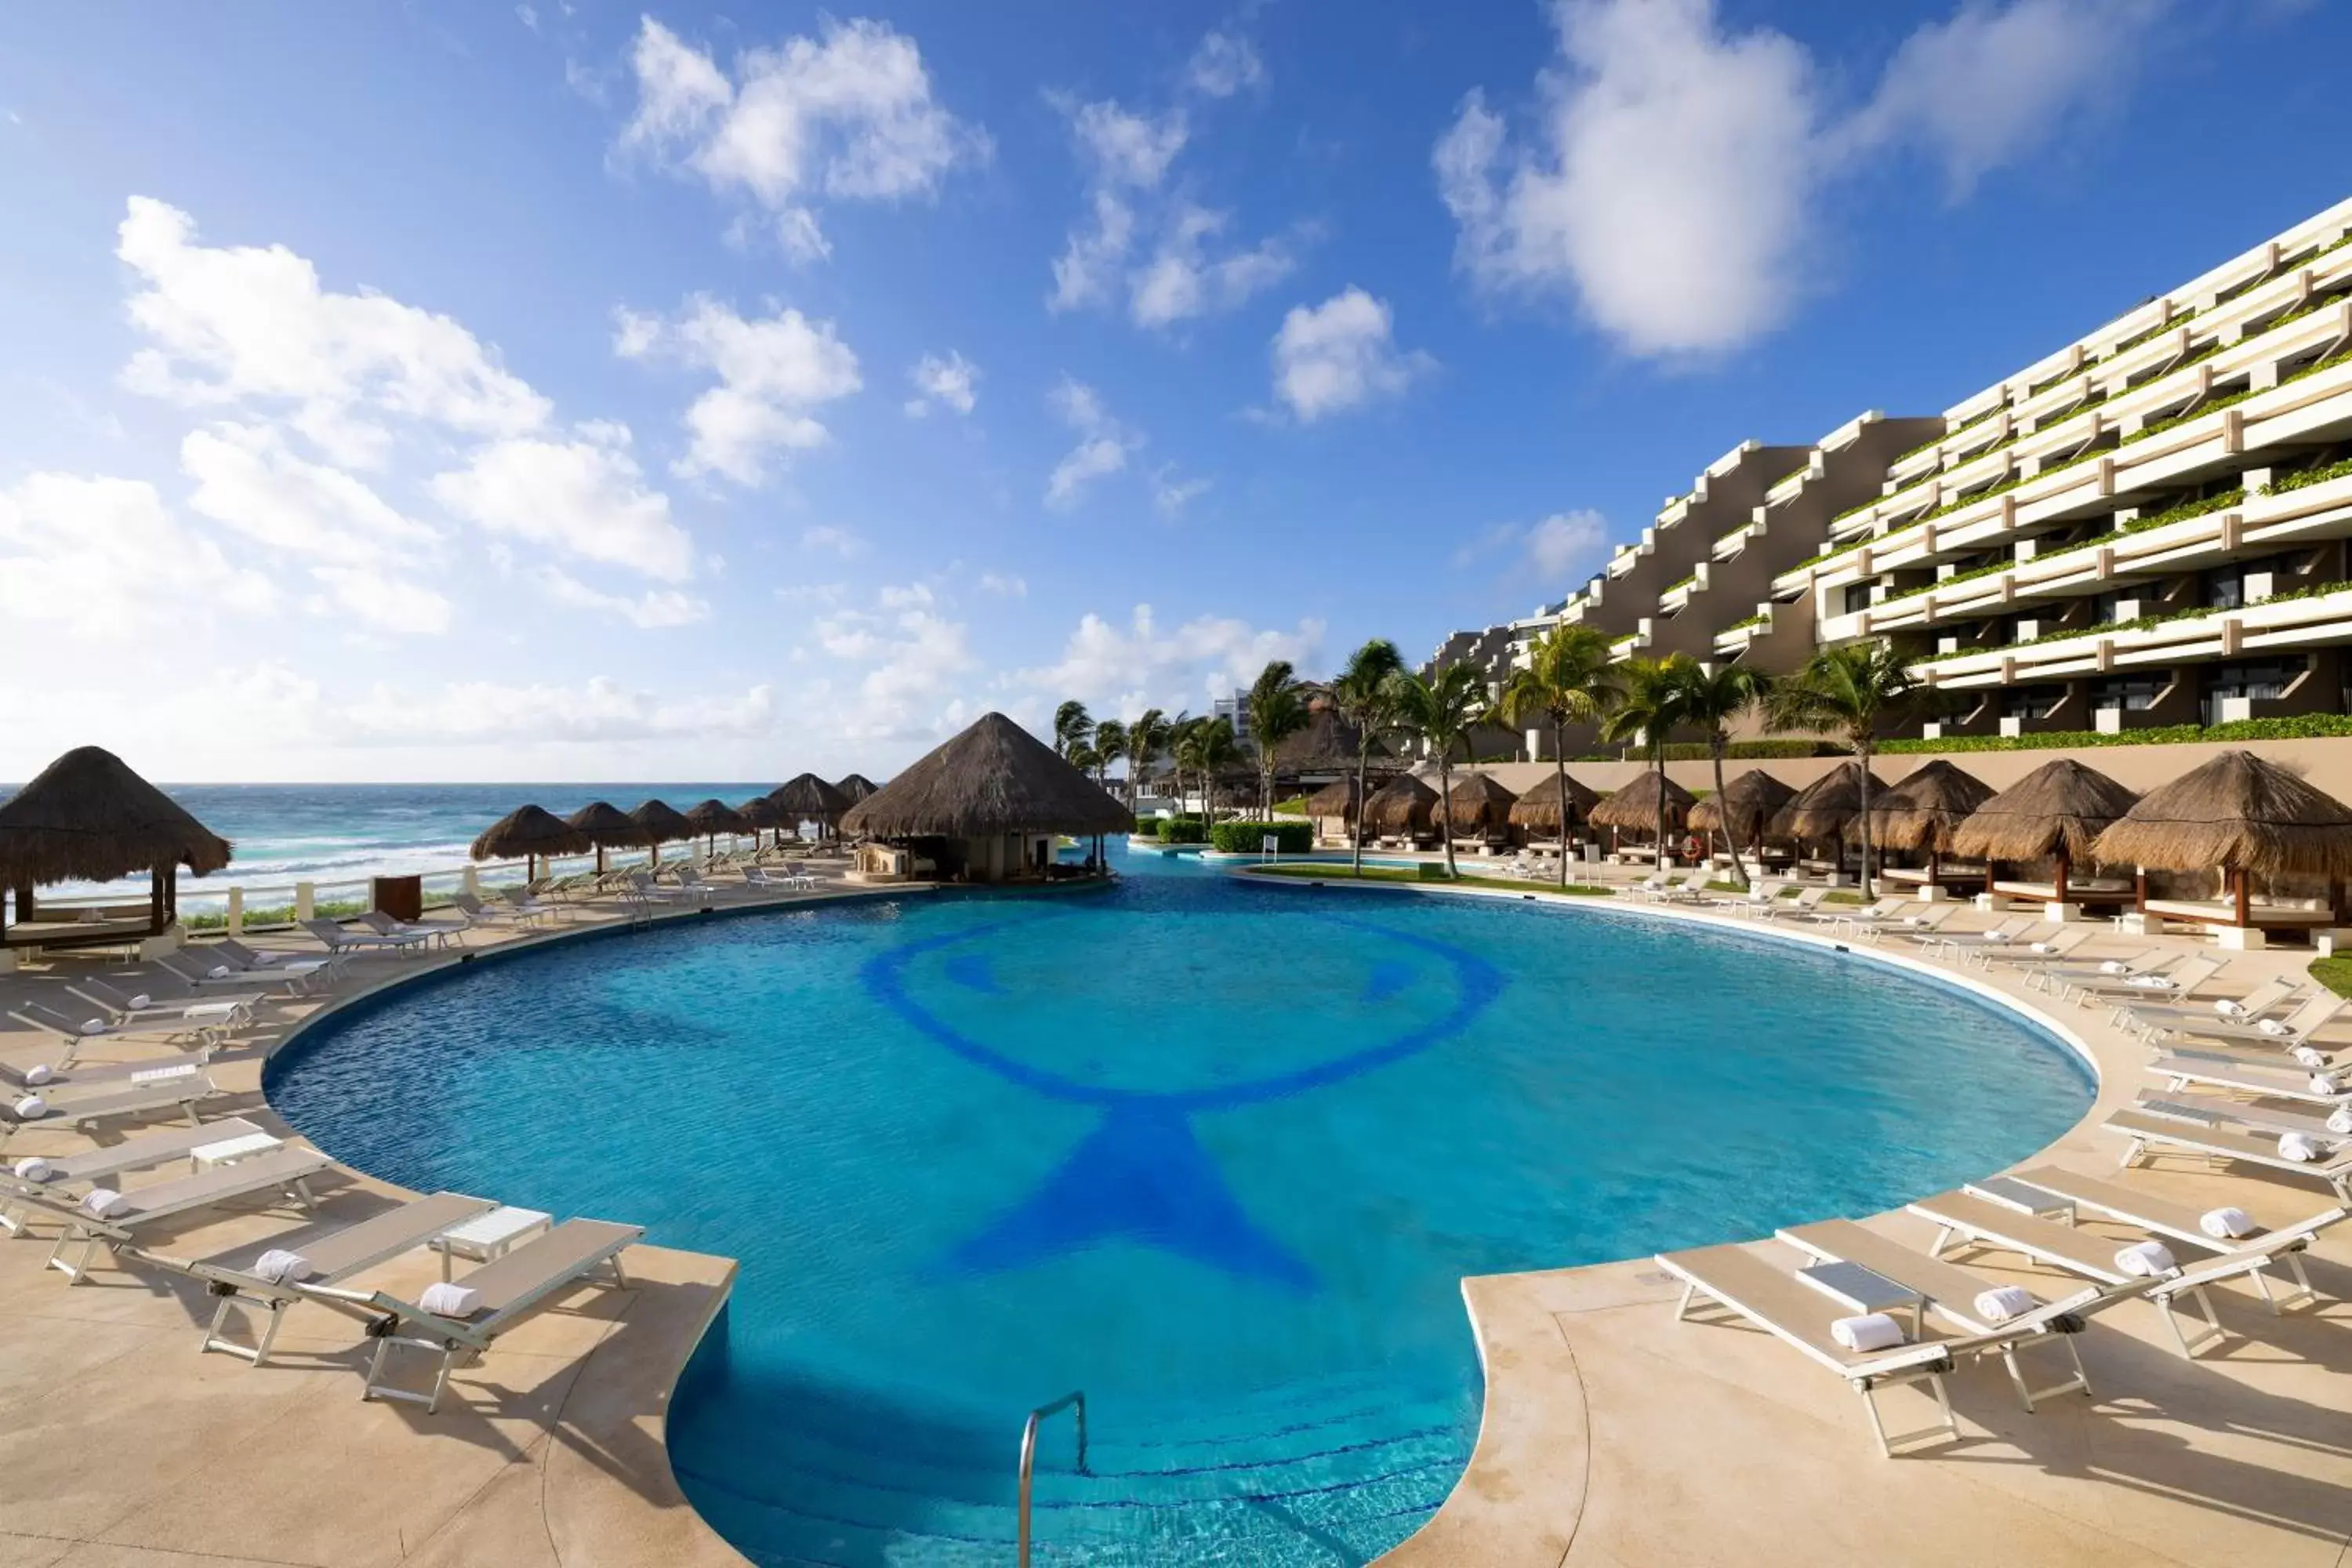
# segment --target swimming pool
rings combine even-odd
[[[669,1436],[681,1483],[714,1526],[760,1563],[1001,1564],[1010,1560],[1016,1438],[1027,1409],[1076,1388],[1088,1394],[1090,1462],[1076,1474],[1066,1420],[1045,1429],[1036,1499],[1041,1563],[1360,1563],[1407,1536],[1445,1496],[1470,1452],[1480,1408],[1479,1372],[1456,1282],[1465,1274],[1570,1265],[1759,1234],[1804,1217],[1873,1211],[2006,1163],[2050,1142],[2088,1106],[2090,1079],[2057,1042],[1959,991],[1789,944],[1571,910],[1249,885],[1194,864],[1138,856],[1116,889],[994,897],[933,894],[665,927],[481,963],[329,1020],[271,1068],[272,1102],[336,1156],[415,1188],[456,1187],[545,1209],[644,1222],[656,1241],[736,1256],[743,1266],[730,1307],[678,1394]]]

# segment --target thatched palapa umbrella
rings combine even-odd
[[[142,869],[150,873],[150,934],[161,933],[176,916],[177,869],[184,865],[198,877],[226,867],[233,847],[110,752],[94,746],[77,748],[56,760],[4,805],[0,805],[0,887],[14,889],[19,922],[36,914],[35,887],[68,880],[110,881]]]
[[[853,773],[835,782],[834,788],[845,799],[853,805],[862,801],[877,792],[878,786],[864,775]]]
[[[1133,815],[1088,776],[1001,713],[992,712],[905,770],[868,798],[848,808],[840,820],[841,830],[882,838],[938,838],[962,841],[970,867],[974,846],[988,846],[992,876],[1006,840],[1045,835],[1092,837],[1132,831]]]
[[[1941,864],[1960,825],[1995,794],[1989,785],[1940,757],[1928,762],[1881,795],[1874,788],[1868,828],[1876,847],[1927,854],[1927,887],[1938,887]],[[1858,818],[1847,824],[1847,837],[1857,837],[1860,825]]]
[[[1697,802],[1687,814],[1688,830],[1704,835],[1720,832],[1735,843],[1760,848],[1773,820],[1798,792],[1763,769],[1752,769],[1727,782],[1720,795],[1711,795]]]
[[[752,834],[754,847],[758,847],[760,831],[763,829],[782,830],[792,824],[782,807],[766,795],[748,801],[736,809],[738,816]]]
[[[2249,925],[2253,877],[2309,876],[2327,879],[2333,906],[2341,909],[2341,885],[2352,872],[2352,809],[2294,773],[2247,751],[2231,751],[2144,796],[2097,837],[2093,852],[2100,861],[2168,870],[2219,869],[2235,906],[2235,924]],[[2146,905],[2145,875],[2139,879],[2139,903]]]
[[[740,812],[714,797],[706,800],[688,809],[683,816],[692,827],[706,837],[706,857],[715,855],[715,837],[723,832],[731,836],[751,831],[751,826]]]
[[[1511,824],[1511,809],[1519,797],[1486,773],[1472,773],[1456,784],[1444,804],[1444,817],[1454,833],[1502,832]]]
[[[469,855],[476,860],[526,858],[526,881],[537,880],[539,858],[583,853],[594,847],[592,839],[584,833],[535,804],[520,806],[473,840]]]
[[[1660,797],[1663,791],[1668,833],[1683,826],[1696,798],[1688,791],[1655,769],[1643,772],[1632,783],[1604,796],[1588,814],[1587,819],[1592,826],[1611,828],[1612,850],[1616,847],[1623,831],[1630,828],[1655,834],[1660,815]],[[1664,845],[1659,845],[1660,868],[1664,867]]]
[[[643,802],[627,815],[640,827],[651,850],[651,864],[657,866],[659,862],[659,847],[662,843],[690,839],[698,836],[697,826],[687,816],[658,799]]]
[[[2055,859],[2054,902],[2066,904],[2069,872],[2075,863],[2095,863],[2095,843],[2105,829],[2129,811],[2138,797],[2116,781],[2074,760],[2063,758],[2050,762],[1981,804],[1952,834],[1951,851],[1958,856],[1989,861],[2022,862]]]
[[[771,792],[770,798],[782,807],[793,826],[803,820],[817,822],[821,838],[853,805],[835,786],[812,773],[803,773]]]
[[[574,812],[565,822],[584,835],[596,852],[595,870],[601,877],[606,869],[606,850],[612,847],[634,847],[647,844],[644,829],[629,816],[608,803],[598,800]]]
[[[1603,797],[1574,778],[1556,772],[1517,796],[1509,808],[1510,824],[1534,831],[1549,831],[1565,839],[1568,826],[1588,820],[1589,815]]]
[[[1357,819],[1359,801],[1356,780],[1351,775],[1325,786],[1307,797],[1304,804],[1305,814],[1311,821],[1336,817],[1351,826]]]
[[[1372,833],[1383,836],[1421,834],[1431,830],[1439,798],[1436,791],[1411,773],[1399,774],[1364,799],[1360,816],[1363,826]]]

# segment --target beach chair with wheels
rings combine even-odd
[[[19,1200],[26,1209],[46,1211],[65,1223],[47,1264],[66,1273],[71,1285],[86,1280],[95,1254],[131,1247],[143,1228],[173,1217],[260,1194],[278,1194],[310,1211],[316,1205],[308,1180],[331,1165],[327,1156],[312,1149],[282,1144],[275,1149],[182,1177],[116,1193],[110,1189],[94,1189],[77,1205],[67,1208],[47,1199],[25,1196]]]

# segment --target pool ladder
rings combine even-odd
[[[1068,1408],[1074,1412],[1077,1443],[1076,1470],[1086,1474],[1087,1438],[1086,1394],[1080,1389],[1030,1411],[1024,1423],[1020,1451],[1018,1483],[1017,1544],[1019,1568],[1030,1568],[1031,1559],[1033,1477],[1037,1434],[1042,1422]]]

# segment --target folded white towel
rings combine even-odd
[[[2036,941],[2031,944],[2032,951],[2038,954],[2048,954],[2057,951],[2053,943],[2046,941]]]
[[[2255,1026],[2261,1033],[2273,1037],[2287,1037],[2292,1032],[2288,1026],[2283,1020],[2273,1018],[2264,1018],[2256,1021]]]
[[[2034,1304],[2032,1296],[2023,1288],[2012,1285],[2000,1287],[1984,1291],[1976,1297],[1973,1307],[1979,1321],[1996,1324],[2007,1321],[2032,1310]]]
[[[231,977],[234,972],[228,965],[215,964],[207,971],[207,978],[220,980]]]
[[[82,1022],[78,1027],[78,1033],[86,1037],[101,1035],[107,1032],[109,1026],[103,1019],[89,1019]]]
[[[13,1167],[13,1173],[18,1180],[34,1183],[47,1183],[55,1175],[56,1170],[50,1161],[41,1156],[29,1156],[17,1161]]]
[[[25,1070],[22,1076],[24,1084],[30,1088],[37,1088],[53,1081],[56,1070],[47,1063],[36,1063]]]
[[[2143,1278],[2157,1278],[2174,1271],[2177,1267],[2173,1255],[2158,1242],[2146,1241],[2123,1247],[2115,1256],[2115,1266],[2125,1275]]]
[[[2126,985],[2148,990],[2168,990],[2174,988],[2174,983],[2166,976],[2154,974],[2135,974],[2126,977]]]
[[[2226,1205],[2208,1211],[2200,1217],[2200,1227],[2203,1234],[2216,1239],[2233,1239],[2250,1236],[2258,1228],[2250,1215],[2241,1207]]]
[[[2312,1074],[2307,1082],[2311,1093],[2322,1096],[2336,1096],[2345,1092],[2342,1081],[2336,1075],[2324,1071]]]
[[[15,1116],[21,1121],[37,1120],[47,1114],[48,1109],[46,1100],[37,1094],[22,1096],[15,1103],[12,1109]]]
[[[418,1300],[418,1304],[426,1311],[444,1318],[461,1319],[468,1317],[479,1310],[481,1303],[480,1291],[471,1287],[456,1283],[437,1282],[427,1286]]]
[[[2213,1005],[2215,1012],[2223,1019],[2234,1022],[2244,1022],[2248,1016],[2247,1010],[2241,1002],[2231,999],[2217,999]]]
[[[148,994],[136,994],[128,998],[127,1005],[133,1010],[150,1007],[152,1004],[152,997]]]
[[[96,1187],[87,1194],[82,1202],[83,1210],[100,1220],[110,1217],[129,1206],[131,1201],[118,1191],[103,1187]]]
[[[296,1252],[274,1248],[265,1251],[254,1264],[252,1271],[257,1277],[272,1283],[283,1283],[308,1279],[314,1271],[311,1262]]]
[[[2352,1136],[2352,1106],[2340,1106],[2330,1113],[2326,1121],[2326,1126],[2331,1132]]]
[[[2107,960],[2101,963],[2099,966],[2100,972],[2106,974],[2120,975],[2129,973],[2129,966],[2122,961],[2115,960]]]
[[[2305,1133],[2290,1131],[2280,1135],[2277,1145],[2277,1152],[2282,1158],[2300,1163],[2313,1163],[2322,1158],[2322,1152],[2317,1141]]]
[[[1904,1331],[1895,1319],[1885,1313],[1871,1313],[1835,1320],[1830,1326],[1831,1336],[1841,1347],[1852,1352],[1865,1352],[1892,1348],[1905,1342]]]
[[[2289,1055],[2299,1064],[2314,1069],[2325,1068],[2328,1064],[2328,1058],[2323,1052],[2305,1045],[2298,1045],[2290,1050]]]
[[[129,1075],[131,1082],[142,1086],[156,1083],[192,1078],[197,1074],[197,1064],[186,1063],[138,1070]]]

